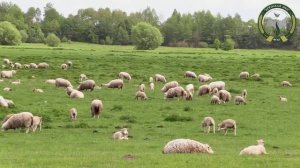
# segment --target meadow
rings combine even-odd
[[[10,168],[67,167],[90,168],[99,167],[120,168],[135,167],[139,168],[168,167],[176,168],[189,167],[226,167],[230,168],[253,167],[289,167],[293,168],[300,167],[300,131],[299,127],[300,91],[300,53],[296,51],[268,50],[242,50],[222,51],[211,49],[179,48],[171,48],[161,47],[152,51],[134,50],[133,46],[107,46],[79,43],[63,44],[58,48],[50,48],[42,44],[23,44],[19,46],[0,46],[0,59],[7,58],[20,64],[46,62],[50,64],[50,68],[45,70],[31,69],[19,69],[14,79],[6,79],[0,83],[0,93],[3,97],[14,100],[15,108],[0,108],[0,116],[1,120],[6,114],[27,111],[43,117],[43,128],[41,132],[25,134],[23,130],[0,132],[0,167]],[[194,71],[198,74],[208,73],[216,80],[226,81],[226,89],[231,92],[232,96],[238,95],[244,89],[248,90],[247,105],[235,105],[233,101],[225,104],[215,105],[210,105],[210,95],[199,97],[195,95],[192,101],[163,100],[162,83],[156,83],[154,92],[149,91],[148,78],[157,73],[165,75],[168,81],[176,80],[183,86],[192,82],[197,89],[201,84],[195,79],[184,78],[183,73],[188,70]],[[83,73],[100,85],[116,78],[120,71],[126,71],[132,74],[133,81],[126,81],[123,90],[103,88],[84,92],[85,98],[80,100],[69,98],[63,89],[44,83],[45,79],[54,79],[60,77],[70,80],[74,87],[79,85],[79,75]],[[211,155],[205,154],[162,154],[163,147],[168,141],[179,138],[190,138],[210,145],[215,153]],[[207,134],[203,132],[200,125],[204,116],[213,116],[217,124],[227,118],[236,119],[238,128],[236,138],[230,131],[226,137],[220,132]],[[269,155],[259,156],[239,156],[240,150],[247,146],[256,144],[256,140],[261,138],[265,139],[265,146]],[[103,100],[104,110],[99,119],[92,119],[90,112],[90,103],[95,98]],[[129,128],[129,141],[114,141],[111,136],[113,132],[122,127]],[[133,98],[138,86],[135,86],[142,82],[146,84],[147,101],[138,101]],[[240,79],[238,74],[242,71],[249,71],[251,75],[258,72],[261,76],[261,80],[247,79]],[[68,116],[68,110],[73,107],[78,109],[78,119],[72,123]],[[73,61],[73,67],[65,71],[60,69],[60,65],[68,60]],[[282,80],[289,80],[294,86],[287,88],[280,85]],[[288,97],[288,102],[284,103],[279,101],[279,94]],[[41,94],[31,92],[33,88],[42,88],[45,92]],[[10,81],[21,79],[21,85],[11,86]],[[2,89],[10,85],[14,91],[4,93]]]

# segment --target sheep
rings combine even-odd
[[[154,79],[153,81],[153,77],[149,77],[149,83],[153,83]]]
[[[8,91],[6,92],[11,91],[12,91],[12,88],[6,87],[2,90],[4,91]]]
[[[155,87],[154,83],[150,83],[150,90],[153,91],[154,91],[155,88],[153,87]]]
[[[5,99],[6,103],[7,101],[8,107],[14,107],[15,105],[13,101],[9,99]]]
[[[231,96],[230,92],[229,92],[226,90],[221,90],[219,91],[218,92],[218,97],[221,98],[219,99],[223,101],[223,103],[228,102],[231,100]]]
[[[6,98],[5,100],[3,96],[0,96],[0,107],[3,107],[8,108],[9,106],[8,101],[7,103]]]
[[[212,91],[215,87],[216,88],[219,90],[224,90],[225,88],[225,82],[221,81],[214,81],[216,82],[211,82],[209,85]]]
[[[32,128],[32,132],[35,132],[38,127],[39,127],[40,132],[42,128],[42,117],[37,116],[33,116],[33,119],[31,127]]]
[[[22,68],[22,65],[19,63],[14,63],[14,68],[18,69]]]
[[[115,80],[111,80],[109,83],[103,84],[101,84],[101,86],[105,86],[109,88],[115,88],[122,89],[124,84],[123,80],[121,79],[113,79]]]
[[[10,60],[6,58],[4,58],[3,61],[4,64],[10,64]]]
[[[202,126],[203,131],[207,133],[209,133],[212,126],[213,132],[214,134],[215,132],[215,122],[213,118],[211,117],[204,117],[204,119],[203,119],[201,124]]]
[[[55,81],[55,86],[58,87],[65,87],[65,88],[69,87],[73,87],[69,81],[65,79],[61,78],[56,78]]]
[[[45,83],[50,84],[54,84],[55,85],[56,84],[56,80],[54,79],[47,79],[45,82]]]
[[[114,133],[113,134],[112,138],[115,140],[128,140],[128,133],[129,135],[128,130],[127,128],[123,128],[118,131]]]
[[[124,79],[131,80],[131,75],[129,73],[125,72],[120,72],[118,76],[119,76],[120,79]]]
[[[24,63],[23,68],[29,69],[30,67],[30,65],[29,64],[25,64]]]
[[[64,63],[65,64],[61,64],[60,67],[61,69],[66,70],[68,69],[68,65]]]
[[[20,85],[21,84],[21,80],[18,79],[18,80],[11,82],[11,84],[16,85]]]
[[[244,97],[238,95],[234,97],[236,98],[234,100],[236,105],[244,104],[245,106],[247,104]]]
[[[97,117],[98,119],[100,114],[103,110],[103,104],[101,100],[95,99],[94,99],[91,104],[90,108],[92,117],[95,118]]]
[[[217,95],[218,93],[218,88],[214,88],[213,90],[212,88],[211,94]]]
[[[168,81],[166,79],[163,75],[159,74],[155,74],[154,80],[155,82],[159,81],[165,83]]]
[[[166,92],[171,88],[173,88],[179,86],[179,85],[177,81],[173,81],[166,83],[161,90],[164,94]]]
[[[212,77],[208,74],[200,74],[198,77],[199,82],[206,82],[212,80]]]
[[[71,92],[74,90],[76,90],[71,87],[67,87],[66,90],[67,95],[70,96]]]
[[[84,94],[80,91],[73,89],[74,90],[70,93],[69,97],[70,95],[70,98],[84,98]]]
[[[282,81],[281,84],[282,86],[291,87],[292,87],[292,84],[288,81]]]
[[[211,147],[207,144],[203,144],[197,141],[189,139],[174,139],[176,140],[169,141],[164,147],[162,152],[163,154],[176,153],[205,153],[212,154],[214,153]]]
[[[1,125],[2,124],[5,123],[10,117],[14,115],[15,114],[7,114],[2,121]]]
[[[240,154],[238,155],[258,155],[269,154],[266,151],[265,147],[264,146],[264,140],[262,139],[258,140],[257,141],[257,145],[255,145],[249,146],[241,150]]]
[[[142,82],[139,86],[139,91],[140,91],[144,92],[145,90],[145,84],[142,84]]]
[[[260,78],[260,74],[256,73],[250,76],[253,78],[258,79]]]
[[[243,71],[245,72],[241,72],[239,75],[240,78],[245,79],[249,77],[249,72]]]
[[[14,129],[21,128],[26,128],[26,133],[28,133],[31,126],[33,122],[33,117],[32,113],[28,112],[22,112],[15,114],[10,117],[7,121],[2,124],[2,130]]]
[[[68,60],[69,61],[66,61],[65,65],[66,63],[68,67],[71,67],[73,65],[72,61]]]
[[[197,76],[194,72],[190,71],[186,71],[184,74],[184,77],[187,78],[197,78]]]
[[[35,69],[39,68],[38,67],[38,65],[34,63],[31,63],[29,64],[30,68]]]
[[[279,100],[282,102],[287,102],[289,100],[287,98],[283,96],[279,96]]]
[[[87,80],[82,82],[81,82],[79,86],[78,87],[79,92],[80,91],[84,90],[88,90],[89,89],[91,91],[93,91],[95,86],[96,86],[96,84],[94,80]]]
[[[167,99],[177,97],[179,101],[180,96],[182,98],[186,98],[187,96],[187,94],[185,90],[181,86],[177,86],[177,87],[172,88],[168,90],[168,91],[164,93],[164,99]]]
[[[80,83],[81,82],[87,79],[87,76],[84,74],[80,74],[79,79]]]
[[[75,108],[71,108],[69,111],[69,115],[71,120],[73,120],[73,121],[77,119],[77,109]]]
[[[243,90],[241,96],[242,94],[242,97],[246,99],[247,95],[248,94],[246,89]]]
[[[193,98],[193,93],[190,91],[186,91],[186,100],[191,101]]]
[[[34,88],[32,91],[38,93],[42,93],[45,92],[41,89]]]
[[[211,104],[221,104],[221,101],[219,97],[215,95],[214,94],[211,98]]]
[[[194,85],[192,84],[188,84],[188,86],[187,84],[185,88],[186,90],[187,91],[193,93],[194,93]]]
[[[137,101],[139,97],[141,100],[147,100],[148,98],[145,92],[139,90],[139,92],[138,90],[135,94],[135,98]]]
[[[16,73],[16,71],[15,70],[11,70],[9,71],[1,71],[0,73],[0,77],[3,78],[12,78]]]
[[[198,96],[202,96],[206,94],[209,94],[211,91],[212,90],[210,86],[208,85],[201,85],[198,90]]]
[[[227,132],[229,128],[232,129],[233,129],[235,137],[237,133],[236,134],[237,128],[236,121],[232,119],[227,119],[218,124],[218,131],[223,130],[224,130],[225,134],[223,135],[227,135]]]
[[[47,69],[49,66],[50,65],[44,62],[41,63],[40,62],[37,66],[38,69]]]

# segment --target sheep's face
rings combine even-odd
[[[127,128],[122,128],[124,129],[121,129],[122,134],[124,135],[128,135],[128,131]]]
[[[205,149],[207,153],[211,154],[215,153],[214,152],[212,149],[208,144],[204,144],[204,149]]]
[[[257,144],[260,145],[264,145],[264,140],[263,139],[259,139],[258,141],[257,139]]]

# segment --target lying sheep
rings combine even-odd
[[[33,116],[33,121],[31,127],[33,132],[35,132],[38,127],[39,127],[40,132],[42,128],[42,117],[37,116]]]
[[[103,111],[103,104],[101,100],[96,99],[92,101],[90,108],[91,110],[91,114],[93,118],[97,118],[95,117],[99,118],[100,113]]]
[[[203,131],[207,133],[209,133],[212,126],[213,132],[214,134],[215,132],[215,122],[213,118],[211,117],[204,117],[204,118],[201,124],[202,126]]]
[[[214,81],[216,82],[211,82],[209,85],[212,91],[215,87],[216,88],[219,90],[224,90],[225,88],[225,82],[221,81]]]
[[[239,75],[240,78],[245,79],[249,77],[249,72],[243,71],[245,72],[241,72]]]
[[[0,77],[3,78],[12,78],[16,73],[16,71],[15,70],[11,70],[9,71],[1,71],[0,73]]]
[[[172,88],[168,90],[168,91],[164,93],[164,99],[168,99],[172,98],[177,97],[179,101],[179,98],[183,98],[182,99],[186,97],[187,95],[186,91],[180,86],[178,86],[173,88]]]
[[[190,71],[186,71],[184,74],[184,77],[189,78],[197,78],[197,76],[194,72]]]
[[[149,77],[149,83],[153,83],[154,82],[153,77]]]
[[[19,69],[23,68],[21,67],[23,66],[19,63],[14,63],[14,68]]]
[[[197,141],[189,139],[174,139],[176,140],[169,141],[164,147],[162,152],[165,154],[174,153],[205,153],[212,154],[214,153],[211,147],[207,144],[203,144]]]
[[[96,84],[94,80],[87,80],[82,82],[81,82],[79,86],[78,87],[79,92],[80,91],[84,90],[88,90],[88,89],[92,91],[93,91],[95,86],[96,86]]]
[[[208,74],[200,74],[198,77],[199,82],[206,82],[212,80],[212,77]]]
[[[190,91],[188,92],[194,93],[194,85],[193,84],[189,84],[185,86],[187,87],[185,88],[187,92]]]
[[[171,88],[173,88],[179,86],[179,85],[177,81],[173,81],[166,83],[161,90],[164,94],[166,92]]]
[[[84,98],[84,96],[83,92],[73,89],[73,90],[70,94],[70,98],[80,98],[80,99]]]
[[[159,81],[165,83],[168,81],[166,79],[163,75],[159,74],[155,74],[155,79],[154,77],[155,82]]]
[[[79,78],[80,82],[81,82],[87,79],[87,76],[84,74],[80,74]]]
[[[283,102],[287,102],[289,100],[287,98],[283,96],[279,96],[280,101]]]
[[[56,80],[54,79],[47,79],[45,82],[45,83],[50,84],[54,84],[55,85],[56,84]]]
[[[288,81],[282,81],[281,84],[282,86],[291,87],[292,87],[292,84]]]
[[[240,155],[258,155],[269,154],[266,151],[266,150],[264,146],[264,140],[262,139],[258,140],[257,141],[257,145],[255,145],[249,146],[245,148],[242,151],[241,149]]]
[[[75,89],[71,87],[67,87],[66,90],[67,95],[70,96],[70,94],[71,94],[74,89],[75,91]]]
[[[101,84],[101,86],[105,86],[109,88],[115,88],[122,89],[124,84],[124,83],[122,79],[113,79],[115,80],[111,80],[109,83],[105,84]]]
[[[15,114],[10,117],[7,121],[2,124],[2,130],[15,129],[22,128],[26,128],[26,133],[28,133],[33,121],[33,117],[32,113],[28,112],[21,112],[16,114]]]
[[[154,83],[150,83],[150,90],[153,91],[154,91],[155,87]]]
[[[40,62],[37,66],[38,69],[47,69],[49,66],[50,65],[44,62],[41,63]]]
[[[131,75],[129,73],[125,72],[120,72],[118,76],[119,76],[120,79],[124,79],[131,80]]]
[[[2,90],[4,91],[8,91],[6,92],[12,91],[12,88],[6,87]]]
[[[244,104],[245,106],[247,104],[245,98],[241,96],[237,95],[238,96],[235,96],[234,100],[236,105]]]
[[[29,64],[30,68],[35,69],[39,68],[38,67],[37,64],[33,63],[31,63]]]
[[[254,74],[250,77],[257,79],[261,78],[260,77],[260,74],[256,73]]]
[[[225,134],[223,135],[227,135],[228,128],[229,129],[233,129],[234,133],[235,137],[236,136],[236,132],[237,128],[236,122],[232,119],[227,119],[218,124],[218,131],[223,130],[224,130]]]
[[[73,121],[77,119],[77,109],[75,108],[71,108],[69,111],[69,115],[71,120],[73,120]]]
[[[41,89],[34,88],[32,91],[38,93],[42,93],[45,92]]]
[[[0,107],[3,107],[8,108],[9,106],[7,101],[5,101],[7,100],[3,98],[5,97],[0,96]]]
[[[11,63],[9,59],[5,58],[3,60],[4,65],[5,64],[10,64]]]
[[[11,82],[11,84],[16,85],[20,85],[21,84],[21,80],[18,79],[18,80]]]
[[[128,133],[129,135],[128,130],[127,128],[123,128],[118,131],[114,133],[113,134],[112,138],[115,140],[128,140]]]
[[[139,89],[137,90],[144,92],[145,90],[145,84],[141,83],[139,86]]]
[[[66,88],[69,87],[73,87],[69,81],[65,79],[61,78],[57,78],[56,77],[55,82],[56,87],[62,87]]]
[[[209,85],[201,85],[198,90],[198,96],[202,96],[210,93],[212,89],[211,88]]]
[[[137,91],[135,95],[135,99],[138,100],[140,98],[142,100],[147,100],[148,98],[145,92],[138,90],[140,91]]]
[[[73,65],[72,61],[68,60],[68,62],[67,60],[65,64],[67,64],[69,68],[70,67]]]
[[[211,98],[211,104],[221,104],[221,101],[219,97],[215,95],[214,94]]]
[[[60,67],[61,69],[66,70],[68,69],[68,65],[64,63],[65,64],[61,64]]]
[[[218,97],[221,98],[219,99],[223,101],[223,103],[228,102],[231,100],[231,96],[230,92],[229,92],[226,90],[220,90],[218,93]]]
[[[25,64],[24,63],[23,68],[29,69],[30,67],[30,65],[29,64]]]
[[[245,88],[242,92],[241,96],[242,94],[242,98],[243,96],[246,100],[247,94],[247,90]]]

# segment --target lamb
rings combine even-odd
[[[80,91],[73,89],[73,90],[70,94],[70,98],[81,98],[79,99],[84,98],[84,94]]]
[[[141,100],[147,100],[148,98],[145,92],[138,90],[140,91],[137,91],[135,95],[135,99],[138,100],[139,97]]]
[[[185,88],[187,92],[195,93],[194,92],[194,85],[193,84],[189,84],[185,86],[187,87]]]
[[[4,91],[8,91],[6,92],[12,91],[12,88],[6,87],[2,90]]]
[[[185,98],[187,95],[186,91],[180,86],[178,86],[173,88],[172,88],[168,90],[168,91],[164,93],[164,99],[167,99],[177,97],[179,101],[180,96],[181,98]]]
[[[246,99],[247,95],[247,90],[245,88],[242,92],[242,97]]]
[[[166,79],[163,75],[159,74],[155,74],[155,79],[154,77],[155,82],[159,81],[165,83],[168,81]]]
[[[33,117],[32,113],[28,112],[22,112],[15,114],[10,117],[7,121],[2,124],[2,130],[14,129],[21,128],[26,128],[26,133],[28,133],[31,126],[33,122]]]
[[[4,64],[10,64],[10,60],[6,58],[4,58],[3,61]]]
[[[73,119],[73,121],[77,119],[77,109],[75,108],[71,108],[69,111],[69,115],[71,119],[72,121]]]
[[[249,77],[249,72],[243,71],[245,72],[241,72],[239,75],[240,78],[245,79]]]
[[[90,108],[91,110],[91,114],[93,118],[97,118],[95,117],[99,118],[100,113],[103,111],[103,104],[101,100],[96,99],[92,101]]]
[[[289,100],[287,98],[283,96],[279,96],[280,101],[283,102],[287,102]]]
[[[81,82],[79,86],[78,85],[78,89],[79,91],[86,90],[90,89],[90,91],[93,91],[95,86],[96,86],[96,84],[94,80],[88,80]]]
[[[166,83],[161,90],[164,94],[166,92],[171,88],[173,88],[179,86],[179,85],[177,81],[173,81]]]
[[[21,84],[21,80],[18,79],[18,80],[11,82],[11,84],[16,85],[20,85]]]
[[[251,76],[251,77],[256,79],[260,78],[260,74],[256,73]]]
[[[292,87],[292,84],[288,81],[282,81],[281,84],[282,86],[291,87]]]
[[[41,89],[34,88],[32,91],[38,93],[42,93],[45,92]]]
[[[127,128],[123,128],[118,131],[114,133],[113,134],[112,138],[115,140],[128,140],[128,133],[129,135],[128,130]]]
[[[164,153],[162,154],[177,153],[205,153],[212,154],[214,153],[211,147],[207,144],[203,144],[197,141],[189,139],[174,139],[176,140],[169,141],[164,147],[162,152]]]
[[[212,80],[212,77],[208,74],[200,74],[198,77],[199,82],[206,82]]]
[[[87,79],[87,76],[84,74],[80,74],[79,79],[80,77],[80,82],[81,82]]]
[[[238,105],[242,104],[246,105],[247,104],[244,97],[238,95],[236,96],[235,97],[235,104]]]
[[[216,82],[211,82],[209,85],[212,91],[215,87],[216,88],[219,90],[224,90],[225,88],[225,82],[221,81],[214,81]]]
[[[119,76],[120,79],[124,79],[131,80],[131,75],[129,73],[125,72],[121,72],[120,71]]]
[[[197,76],[194,72],[190,71],[186,71],[184,74],[184,77],[189,78],[197,78]]]
[[[67,60],[65,64],[67,64],[69,68],[70,67],[73,65],[72,61],[68,60],[68,62]]]
[[[39,127],[40,132],[42,128],[42,117],[37,116],[33,116],[33,119],[31,127],[33,132],[35,132],[38,127]]]
[[[28,64],[30,65],[30,68],[35,69],[39,68],[38,67],[37,64],[33,63]]]
[[[209,85],[201,85],[198,90],[198,96],[202,96],[210,93],[212,89],[211,88]]]
[[[56,80],[54,79],[47,79],[45,82],[45,83],[50,84],[54,84],[55,85],[56,84]]]
[[[25,64],[24,63],[23,68],[29,69],[30,67],[30,65],[29,64]]]
[[[232,119],[227,119],[218,124],[218,131],[223,130],[224,130],[225,134],[223,135],[227,135],[227,132],[229,128],[232,129],[233,129],[234,133],[235,137],[236,136],[236,132],[237,128],[236,122]]]
[[[16,71],[15,70],[11,70],[9,71],[1,71],[0,73],[0,77],[3,78],[12,78],[16,73]]]
[[[66,70],[68,69],[68,65],[64,63],[65,64],[61,64],[60,67],[61,69]]]
[[[22,68],[22,65],[19,63],[14,63],[14,68],[18,69]]]
[[[219,97],[215,95],[214,94],[211,98],[211,104],[221,104],[221,101]]]
[[[149,83],[153,83],[154,79],[153,81],[153,77],[149,77]]]
[[[212,126],[213,132],[214,134],[215,132],[215,122],[213,118],[211,117],[204,117],[204,118],[201,124],[202,126],[203,131],[207,133],[209,133]]]
[[[258,155],[269,154],[266,151],[265,147],[264,146],[264,140],[262,139],[258,140],[257,141],[257,145],[255,145],[249,146],[241,150],[240,155]]]
[[[65,87],[65,88],[69,87],[73,87],[69,81],[65,79],[61,78],[57,78],[56,77],[55,82],[56,87]]]
[[[38,69],[47,69],[49,66],[50,65],[44,62],[41,63],[40,62],[37,66]]]
[[[101,84],[101,86],[105,86],[109,88],[115,88],[122,89],[124,84],[124,83],[122,79],[113,79],[115,80],[111,80],[109,83],[105,84]]]
[[[223,101],[223,103],[228,102],[231,100],[231,96],[230,92],[229,92],[225,90],[220,90],[218,93],[218,97],[221,98],[219,99]]]
[[[154,83],[150,83],[150,90],[153,91],[154,91],[155,88],[153,87],[155,87]]]
[[[140,91],[144,92],[145,90],[145,84],[142,84],[142,82],[139,86],[139,91]]]

